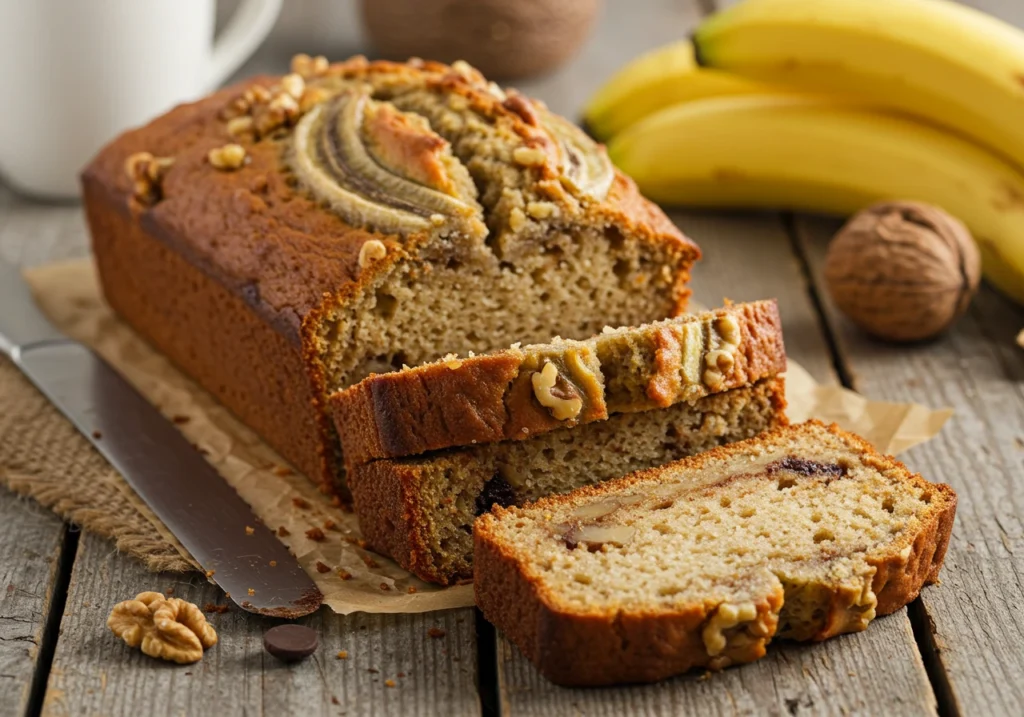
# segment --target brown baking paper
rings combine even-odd
[[[118,319],[101,298],[91,260],[83,260],[35,268],[26,275],[42,308],[63,331],[95,348],[183,431],[268,526],[288,533],[282,538],[325,595],[325,603],[337,613],[368,612],[410,613],[469,606],[474,604],[471,585],[440,588],[416,579],[392,561],[361,548],[356,516],[332,505],[307,479],[293,471],[278,454]],[[935,435],[952,411],[932,411],[921,406],[870,401],[847,389],[818,385],[803,368],[790,361],[787,377],[788,412],[794,422],[812,417],[835,422],[862,435],[887,452],[902,451]],[[162,535],[170,537],[165,527],[147,510],[142,510]],[[145,507],[123,480],[122,488],[136,506]],[[324,539],[312,540],[305,532],[319,527]]]

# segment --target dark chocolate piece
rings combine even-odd
[[[272,655],[285,662],[295,662],[303,659],[311,655],[318,649],[318,635],[316,631],[308,627],[296,624],[284,624],[270,629],[264,635],[264,648]]]

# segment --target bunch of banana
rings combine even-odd
[[[882,199],[914,199],[934,204],[965,221],[980,245],[986,277],[1003,292],[1024,304],[1024,33],[975,10],[943,0],[747,0],[707,20],[689,41],[664,47],[628,65],[595,95],[585,114],[588,125],[599,138],[608,141],[611,158],[653,198],[664,203],[709,207],[770,207],[847,214]]]

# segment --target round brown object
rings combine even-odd
[[[895,341],[914,341],[933,337],[949,327],[967,308],[980,282],[980,256],[971,235],[962,223],[937,207],[910,201],[878,203],[855,215],[838,233],[830,245],[825,264],[825,277],[831,296],[840,309],[863,330],[878,337]]]
[[[412,56],[449,63],[461,59],[475,67],[490,79],[513,79],[549,71],[560,65],[577,51],[590,31],[599,9],[599,0],[361,0],[363,21],[377,50],[389,59],[404,60]]]
[[[316,652],[318,645],[318,635],[316,631],[306,626],[295,624],[284,624],[269,629],[264,635],[264,648],[272,655],[285,662],[294,662],[302,660]]]

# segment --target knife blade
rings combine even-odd
[[[296,618],[319,609],[323,596],[295,558],[191,443],[117,372],[88,347],[61,334],[39,310],[17,268],[0,262],[0,349],[125,478],[128,483],[179,540],[211,578],[244,610],[274,617]]]

